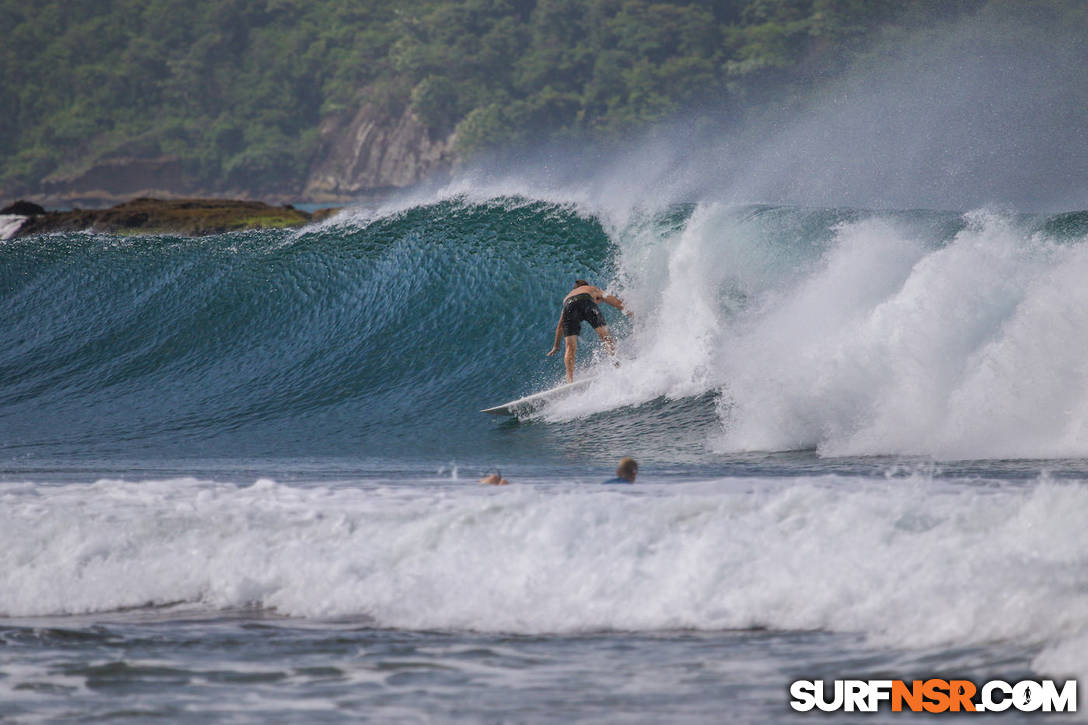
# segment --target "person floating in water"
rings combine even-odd
[[[588,322],[596,331],[609,354],[615,356],[615,346],[604,317],[596,303],[603,301],[627,314],[622,301],[579,278],[563,301],[562,311],[556,329],[553,347],[546,353],[549,357],[557,352],[561,335],[565,343],[564,359],[568,384],[574,381],[575,356],[582,322]]]
[[[625,484],[634,483],[638,472],[638,464],[633,458],[625,457],[620,460],[616,470],[616,477],[603,482],[606,484]]]

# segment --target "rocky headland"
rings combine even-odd
[[[118,234],[173,234],[187,236],[197,236],[249,229],[297,227],[327,218],[338,209],[322,209],[312,214],[289,205],[272,206],[262,202],[224,199],[159,199],[146,197],[134,199],[105,209],[74,209],[66,211],[48,211],[33,202],[20,201],[0,210],[0,216],[24,219],[6,236],[10,238],[59,232],[88,231]]]

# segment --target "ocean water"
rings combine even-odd
[[[762,722],[808,718],[789,709],[788,684],[797,679],[1087,679],[1088,661],[1088,215],[810,208],[706,202],[618,208],[544,195],[506,195],[461,189],[344,214],[303,230],[243,232],[196,239],[63,234],[0,242],[0,719],[14,721],[444,722]],[[562,297],[579,276],[621,295],[633,318],[604,309],[619,343],[615,367],[586,329],[577,374],[597,376],[592,384],[522,420],[484,416],[479,410],[559,383],[561,357],[547,357]],[[599,486],[625,454],[641,463],[635,486]],[[508,487],[479,487],[477,478],[496,469],[512,481]],[[912,716],[887,712],[868,721],[911,721]]]

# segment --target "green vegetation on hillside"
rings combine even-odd
[[[195,3],[187,0],[51,0],[30,4],[16,0],[0,0],[0,26],[5,27],[6,43],[0,46],[0,103],[7,112],[0,114],[0,185],[28,184],[50,175],[72,173],[98,159],[119,156],[151,157],[167,154],[181,158],[188,173],[217,187],[253,188],[297,180],[306,170],[322,115],[359,101],[360,89],[391,73],[386,56],[395,37],[396,12],[384,1],[222,0]]]
[[[318,145],[321,121],[369,105],[395,115],[410,107],[435,135],[458,131],[458,152],[463,156],[530,138],[610,137],[696,107],[734,115],[767,99],[797,96],[816,81],[833,76],[878,33],[977,8],[983,0],[541,0],[43,0],[0,0],[0,24],[6,31],[0,49],[0,190],[34,190],[42,180],[62,180],[108,158],[178,157],[186,173],[210,190],[288,191],[300,188]]]

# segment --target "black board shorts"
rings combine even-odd
[[[605,318],[589,293],[582,293],[566,299],[563,304],[561,322],[564,336],[576,336],[580,334],[582,321],[588,322],[595,329],[606,325]]]

